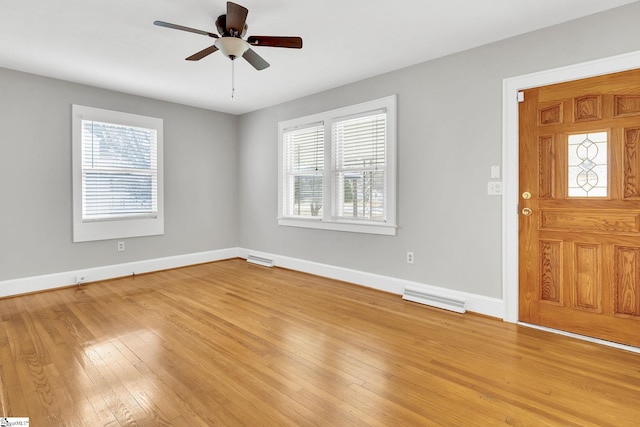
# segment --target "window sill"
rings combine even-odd
[[[278,224],[281,226],[285,226],[317,229],[339,231],[359,233],[396,236],[397,227],[394,225],[375,223],[360,223],[341,221],[343,222],[331,221],[331,222],[318,219],[282,218],[278,218]]]

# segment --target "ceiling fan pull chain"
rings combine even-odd
[[[231,65],[232,63],[232,76],[231,81],[232,85],[231,90],[231,99],[232,101],[235,100],[235,62],[232,58]]]

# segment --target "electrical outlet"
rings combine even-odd
[[[125,242],[123,241],[118,241],[117,246],[117,250],[118,252],[125,251]]]
[[[502,182],[500,181],[492,181],[488,182],[488,195],[502,195]]]
[[[407,258],[406,259],[408,264],[414,264],[414,252],[410,252],[408,251],[406,255]]]

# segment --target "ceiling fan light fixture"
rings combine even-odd
[[[227,57],[231,59],[242,57],[245,52],[251,47],[245,40],[235,37],[226,36],[218,38],[215,42],[215,46]]]

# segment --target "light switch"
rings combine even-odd
[[[498,165],[493,165],[495,166],[491,166],[491,170],[490,177],[493,179],[499,179],[500,177],[500,166]]]

